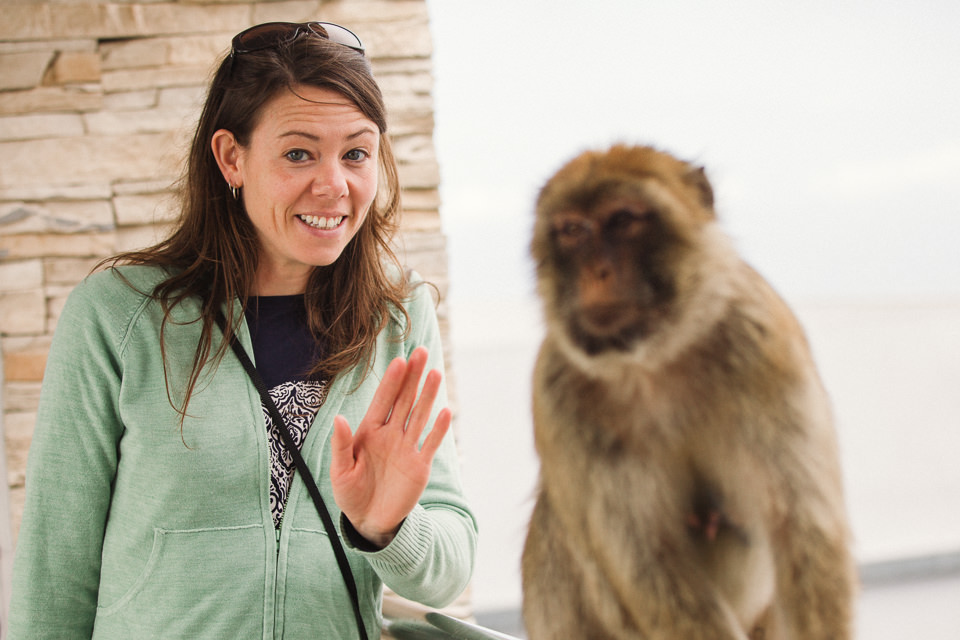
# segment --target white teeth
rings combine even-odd
[[[340,225],[343,219],[343,216],[333,217],[322,217],[306,215],[300,215],[300,219],[312,227],[319,229],[328,230],[333,229]]]

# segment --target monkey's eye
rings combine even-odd
[[[609,217],[606,225],[609,230],[619,235],[635,236],[640,234],[651,215],[649,211],[636,211],[624,208],[616,211]]]
[[[572,247],[578,245],[589,237],[591,230],[589,223],[585,220],[579,219],[568,219],[559,221],[554,227],[554,236],[561,246]]]

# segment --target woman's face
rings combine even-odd
[[[354,104],[333,90],[300,85],[294,92],[285,91],[266,103],[247,147],[238,146],[231,132],[219,130],[211,143],[225,177],[230,184],[241,187],[244,206],[259,235],[260,253],[254,295],[280,295],[304,292],[313,267],[329,265],[336,261],[362,224],[375,198],[378,180],[379,129]]]

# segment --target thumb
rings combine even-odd
[[[331,441],[331,476],[335,477],[345,474],[353,468],[355,461],[353,453],[354,438],[348,422],[343,416],[338,415],[334,418],[333,433]]]

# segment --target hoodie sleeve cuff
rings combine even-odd
[[[391,573],[403,573],[407,570],[417,568],[424,560],[428,553],[432,536],[432,523],[424,508],[418,503],[403,522],[394,539],[384,548],[378,549],[360,535],[346,517],[341,514],[340,528],[342,536],[349,547],[363,553],[375,568],[385,570]]]

